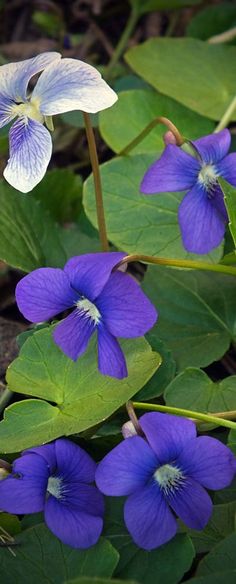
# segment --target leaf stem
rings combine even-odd
[[[3,391],[0,398],[0,415],[10,401],[13,395],[13,392],[6,387]]]
[[[139,14],[134,5],[131,10],[130,14],[125,27],[117,45],[114,51],[106,70],[106,78],[111,77],[112,70],[116,65],[125,50],[130,37],[136,25],[139,18]]]
[[[218,418],[218,414],[210,414],[210,415],[199,412],[183,409],[156,404],[147,403],[139,402],[132,402],[134,408],[143,410],[148,411],[152,411],[163,412],[172,414],[183,417],[192,418],[201,421],[236,430],[236,423],[230,420],[221,417],[222,412]],[[230,412],[229,413],[231,418],[233,413],[236,419],[236,412]],[[227,416],[227,412],[224,412],[224,415]]]
[[[166,126],[174,135],[176,139],[177,146],[181,146],[185,141],[184,137],[180,133],[176,126],[166,117],[161,116],[152,120],[142,131],[138,136],[134,139],[122,150],[119,153],[120,156],[126,155],[136,147],[158,124],[162,124]]]
[[[231,119],[233,114],[236,109],[236,95],[232,100],[229,105],[218,124],[213,132],[216,133],[222,130],[227,127]]]
[[[169,266],[190,269],[209,271],[221,273],[236,276],[236,267],[220,264],[209,264],[205,262],[198,261],[174,259],[170,258],[155,257],[147,255],[139,254],[135,254],[133,255],[129,255],[125,257],[116,265],[114,269],[117,269],[120,265],[136,261],[138,261],[151,264]]]
[[[99,234],[101,245],[102,251],[109,251],[109,245],[107,237],[104,208],[103,201],[101,180],[99,166],[96,144],[93,130],[89,114],[84,112],[83,113],[87,139],[88,143],[90,158],[93,174],[94,184],[95,189],[96,207]]]

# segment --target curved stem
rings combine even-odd
[[[218,124],[213,132],[216,133],[222,130],[227,127],[227,126],[231,120],[233,114],[236,109],[236,96],[235,96],[229,105]]]
[[[139,14],[134,5],[133,6],[128,19],[125,27],[117,45],[114,51],[106,70],[106,76],[108,79],[111,75],[113,68],[115,67],[126,48],[129,39],[134,29],[139,18]]]
[[[210,271],[236,276],[236,268],[231,266],[220,264],[208,264],[208,263],[189,260],[183,260],[167,258],[155,257],[147,255],[139,254],[135,254],[133,255],[129,255],[125,257],[115,266],[114,270],[116,270],[120,265],[136,261],[138,261],[151,264],[169,266],[182,268],[199,270]]]
[[[13,392],[6,387],[3,391],[0,398],[0,413],[3,411],[10,401],[13,395]]]
[[[95,192],[97,217],[99,233],[102,251],[109,251],[109,245],[107,237],[103,200],[100,173],[96,145],[94,134],[89,114],[84,112],[83,111],[83,115],[85,124],[86,134],[88,142],[89,151],[91,164],[93,173]]]
[[[199,412],[183,409],[161,405],[147,403],[137,402],[132,402],[134,408],[143,410],[148,411],[152,411],[163,412],[172,414],[183,417],[191,418],[208,423],[212,423],[216,425],[236,430],[236,423],[230,420],[222,418],[222,413],[218,418],[218,414],[204,414]],[[236,419],[236,412],[234,412],[234,416]],[[227,412],[224,412],[225,416],[227,416]],[[231,416],[233,412],[229,412]]]
[[[138,435],[143,435],[143,433],[134,409],[132,402],[129,400],[130,401],[126,402],[126,409],[129,417]]]
[[[119,155],[126,155],[136,147],[158,124],[162,124],[166,126],[174,135],[176,139],[177,146],[184,144],[185,140],[175,125],[166,117],[161,116],[152,120],[142,131],[138,136],[127,145],[124,149],[119,152]]]

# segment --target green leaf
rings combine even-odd
[[[99,118],[99,125],[102,136],[109,146],[117,153],[123,149],[143,131],[149,123],[159,116],[164,116],[168,118],[177,126],[181,133],[189,139],[195,139],[212,132],[214,128],[213,122],[195,113],[173,100],[151,90],[136,89],[119,93],[119,99],[113,107],[100,113]],[[155,152],[164,148],[163,136],[168,129],[162,124],[158,124],[131,152],[133,154]]]
[[[189,367],[204,367],[221,358],[229,348],[230,344],[235,338],[236,316],[236,296],[235,292],[236,282],[235,278],[229,276],[204,272],[161,267],[149,267],[143,286],[146,293],[158,309],[159,315],[157,326],[158,335],[166,344],[171,351],[176,362],[179,370]]]
[[[134,7],[140,15],[150,12],[154,11],[165,10],[163,11],[179,9],[183,8],[187,6],[193,6],[201,3],[202,0],[130,0],[130,4]]]
[[[236,246],[236,189],[222,178],[219,178],[219,183],[222,190],[224,194],[224,198],[228,213],[229,217],[229,228],[234,242],[235,248]]]
[[[228,536],[222,541],[213,548],[210,553],[206,555],[200,563],[197,569],[197,576],[207,575],[224,572],[232,570],[236,570],[236,556],[235,552],[236,542],[236,532]]]
[[[178,206],[183,197],[183,193],[167,193],[154,196],[141,195],[140,190],[140,183],[149,166],[154,161],[154,156],[146,155],[138,155],[114,159],[100,166],[104,198],[104,203],[109,240],[118,248],[130,253],[146,254],[172,258],[195,258],[195,254],[190,254],[182,247],[181,236],[177,216]],[[97,220],[94,193],[93,177],[91,175],[84,184],[84,206],[86,214],[94,226],[97,226]],[[204,255],[204,261],[214,262],[219,260],[222,253],[220,246],[208,255]]]
[[[236,89],[235,78],[235,72],[236,48],[232,46],[226,46],[222,44],[209,44],[203,41],[188,38],[184,39],[157,38],[148,40],[144,43],[129,50],[126,54],[126,60],[133,70],[162,93],[169,96],[202,115],[214,120],[219,120],[222,116],[234,97]],[[231,118],[236,121],[236,112]]]
[[[68,435],[81,432],[103,421],[119,408],[139,390],[153,374],[160,364],[160,356],[152,351],[148,343],[142,338],[127,340],[121,342],[127,361],[129,376],[123,380],[119,380],[101,375],[97,369],[96,352],[96,338],[92,339],[85,354],[75,362],[66,357],[52,340],[52,328],[42,329],[27,339],[23,345],[19,356],[9,367],[7,377],[9,387],[12,391],[47,400],[58,405],[52,405],[45,401],[30,399],[21,402],[17,402],[5,410],[5,419],[0,424],[0,440],[2,452],[15,452],[36,444],[47,442],[61,435]]]
[[[21,524],[19,518],[15,515],[10,514],[2,512],[0,512],[0,544],[1,542],[1,536],[5,534],[2,531],[2,527],[9,535],[14,536],[19,533],[20,533],[21,529]]]
[[[93,253],[101,251],[101,245],[98,237],[92,237],[83,232],[78,225],[72,225],[71,227],[65,228],[61,228],[60,233],[60,238],[61,244],[65,251],[67,259],[77,255],[88,253]]]
[[[112,579],[102,578],[94,578],[84,577],[82,578],[78,578],[68,581],[65,582],[65,584],[113,584],[111,583],[118,584],[139,584],[133,580],[132,581]]]
[[[234,453],[236,456],[236,430],[231,430],[228,437],[228,445]]]
[[[186,30],[186,36],[206,40],[211,37],[227,31],[236,26],[236,5],[230,2],[221,2],[220,4],[206,7],[191,18]]]
[[[172,356],[171,352],[163,342],[158,337],[158,323],[153,329],[146,337],[153,350],[159,353],[162,359],[161,365],[144,387],[135,395],[135,401],[147,401],[162,394],[167,385],[171,382],[174,377],[176,369],[176,364]]]
[[[164,392],[165,400],[167,405],[202,412],[211,413],[234,410],[236,409],[236,376],[230,376],[222,381],[214,383],[204,371],[194,368],[188,368],[177,376],[169,385]]]
[[[47,209],[57,222],[61,222],[74,221],[78,215],[82,205],[82,181],[80,176],[74,174],[70,169],[66,169],[56,169],[48,171],[41,182],[33,189],[32,194],[36,199],[41,201],[43,207]]]
[[[217,505],[213,507],[213,512],[209,522],[204,530],[200,531],[189,529],[185,530],[191,538],[197,553],[205,553],[212,549],[215,545],[231,533],[235,531],[236,524],[235,523],[236,501],[226,504]]]
[[[64,123],[72,126],[76,128],[84,128],[85,126],[83,117],[83,113],[79,111],[72,111],[60,115],[60,116]],[[90,114],[91,123],[93,127],[97,127],[98,125],[98,114]]]
[[[15,540],[19,545],[14,548],[16,552],[16,557],[12,556],[6,548],[0,548],[0,573],[4,584],[33,584],[49,584],[49,582],[55,584],[64,584],[65,580],[85,575],[88,576],[111,576],[116,566],[119,557],[117,552],[108,541],[103,538],[94,546],[87,550],[81,550],[75,549],[63,544],[49,531],[45,525],[41,524],[27,530],[16,536]]]
[[[59,238],[59,229],[50,216],[42,207],[39,201],[34,200],[32,196],[23,194],[10,187],[3,179],[0,183],[0,256],[3,261],[12,266],[27,272],[42,266],[51,266],[62,267],[67,259]]]
[[[226,571],[220,574],[219,573],[215,574],[215,573],[209,576],[204,576],[195,578],[195,577],[189,580],[185,581],[185,584],[235,584],[236,578],[236,569],[231,571]]]

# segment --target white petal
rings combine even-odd
[[[33,58],[0,66],[0,104],[2,96],[8,97],[14,101],[25,100],[27,95],[27,89],[29,81],[32,76],[43,70],[54,61],[58,61],[62,56],[56,52],[45,52]]]
[[[31,191],[41,180],[46,172],[48,164],[50,160],[52,151],[52,143],[50,134],[46,128],[40,123],[35,120],[27,118],[19,118],[13,125],[9,133],[10,143],[10,157],[3,174],[6,180],[15,188],[24,193]]]
[[[51,64],[41,75],[32,94],[32,99],[37,98],[40,102],[40,110],[43,115],[53,115],[75,110],[81,110],[90,113],[95,113],[111,106],[115,103],[118,98],[116,94],[102,78],[99,72],[93,67],[81,61],[75,59],[65,58],[60,61]]]

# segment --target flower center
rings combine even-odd
[[[165,464],[159,468],[154,474],[154,478],[158,483],[161,489],[167,495],[171,490],[172,492],[176,489],[183,483],[185,477],[181,470],[177,467],[173,466],[169,464]]]
[[[54,476],[50,476],[48,480],[47,488],[47,492],[54,496],[55,498],[60,499],[61,496],[63,491],[62,479],[58,477]]]
[[[200,172],[199,173],[198,178],[198,182],[202,185],[208,190],[211,190],[217,182],[217,177],[219,176],[216,169],[214,165],[210,164],[206,164],[204,165],[203,165]]]
[[[96,306],[92,302],[85,298],[82,298],[76,302],[76,305],[79,311],[82,311],[86,317],[91,319],[95,324],[96,325],[98,324],[101,318],[101,315],[99,311]]]
[[[42,123],[43,123],[44,119],[44,117],[41,113],[39,109],[40,104],[40,100],[35,98],[24,103],[16,104],[12,107],[12,113],[20,117],[23,116],[33,119]]]

